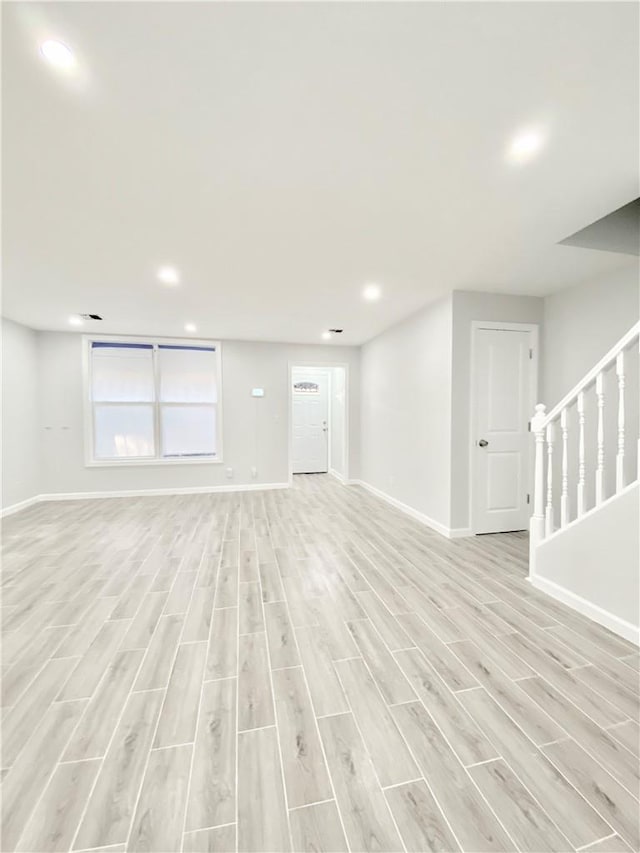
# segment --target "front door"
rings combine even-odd
[[[530,446],[528,424],[532,412],[533,352],[532,333],[528,330],[477,328],[474,338],[474,399],[475,403],[473,461],[474,533],[492,533],[527,529],[530,514],[528,502]]]
[[[303,373],[295,371],[293,375],[293,403],[292,407],[293,427],[293,473],[326,473],[328,469],[328,375],[324,373]]]

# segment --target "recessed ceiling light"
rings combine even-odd
[[[194,333],[198,330],[197,329],[196,325],[192,323],[186,323],[184,327],[185,331],[190,333]]]
[[[81,316],[79,315],[71,315],[68,320],[69,324],[76,326],[84,325],[83,324],[83,320]]]
[[[159,280],[164,284],[169,285],[177,285],[179,282],[179,274],[176,268],[169,266],[164,266],[159,269],[157,275]]]
[[[40,51],[43,57],[51,64],[61,69],[69,69],[76,65],[76,61],[74,55],[70,48],[62,42],[55,40],[45,40],[40,47]]]
[[[527,161],[535,156],[544,144],[545,138],[544,134],[539,129],[527,129],[517,134],[512,140],[509,147],[508,152],[509,159],[515,163],[522,163]]]
[[[377,284],[371,283],[366,285],[363,291],[363,298],[368,301],[374,301],[379,300],[382,294],[381,287]]]
[[[322,339],[326,340],[330,340],[332,336],[331,337],[331,333],[328,331],[326,331],[322,333]]]

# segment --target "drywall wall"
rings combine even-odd
[[[533,324],[540,328],[538,399],[552,406],[638,318],[638,266],[633,263],[604,280],[585,284],[544,298],[477,292],[454,291],[451,298],[425,309],[366,344],[362,351],[362,480],[442,525],[455,535],[473,532],[469,506],[472,441],[470,430],[471,325],[473,321],[507,322]],[[636,475],[637,406],[629,393],[627,405],[628,419],[627,482]],[[637,354],[630,354],[628,361],[628,387],[638,381]],[[616,407],[609,405],[607,436],[615,434],[612,422]],[[608,468],[608,495],[611,491],[612,467]],[[442,505],[448,493],[449,507]],[[449,440],[442,434],[449,430]]]
[[[341,367],[333,367],[331,371],[331,395],[330,418],[330,442],[331,446],[330,459],[331,471],[342,478],[347,477],[346,463],[345,430],[347,425],[346,410],[346,378],[345,369]]]
[[[470,464],[473,441],[470,431],[471,327],[473,321],[506,322],[542,325],[544,303],[542,298],[478,292],[455,291],[452,295],[452,402],[451,429],[451,527],[460,532],[470,529],[471,521],[469,514]]]
[[[595,512],[587,514],[539,546],[535,558],[535,572],[530,576],[533,584],[631,640],[638,642],[640,623],[640,577],[638,570],[640,559],[638,539],[639,492],[637,482],[605,503]],[[611,552],[615,542],[615,555]]]
[[[39,492],[39,441],[38,418],[38,368],[37,333],[26,327],[3,318],[2,327],[2,508],[6,509],[36,496]]]
[[[222,343],[224,463],[97,467],[86,467],[84,455],[82,335],[42,331],[38,334],[41,399],[42,480],[40,492],[47,494],[248,485],[288,483],[289,417],[288,377],[290,364],[315,362],[347,364],[350,395],[349,428],[349,469],[359,476],[359,371],[360,351],[353,347],[292,345],[230,341]],[[256,399],[250,395],[253,387],[265,388],[265,397]],[[257,467],[257,478],[250,477],[252,466]],[[226,476],[227,467],[234,469],[232,479]]]
[[[4,412],[4,506],[42,492],[46,494],[284,483],[288,480],[288,371],[291,364],[349,365],[348,450],[339,447],[340,432],[332,422],[332,468],[344,476],[364,481],[445,528],[459,533],[469,530],[470,389],[469,384],[471,321],[481,320],[543,323],[540,398],[551,406],[638,317],[637,265],[628,265],[606,279],[556,293],[546,299],[456,291],[451,297],[429,306],[368,343],[362,348],[290,345],[228,341],[222,347],[224,395],[224,464],[85,468],[83,417],[81,336],[76,334],[35,332],[5,320],[4,369],[5,399],[17,401]],[[627,462],[629,473],[636,464],[633,436],[637,434],[637,416],[630,401],[628,415],[629,448]],[[333,371],[332,417],[339,418],[339,372]],[[265,398],[251,398],[250,389],[264,386]],[[637,382],[637,369],[630,360],[629,379]],[[259,474],[252,480],[250,469],[255,465]],[[226,467],[234,468],[231,480],[226,477]]]
[[[361,371],[361,417],[362,421],[361,480],[445,528],[449,528],[451,435],[451,341],[452,325],[451,298],[436,302],[367,343],[362,348]]]
[[[550,409],[580,380],[640,317],[640,265],[635,259],[614,273],[549,295],[544,300],[544,323],[542,340],[544,357],[544,366],[542,376],[541,400]]]

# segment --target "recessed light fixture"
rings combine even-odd
[[[164,284],[171,286],[179,284],[179,274],[176,268],[169,266],[164,266],[159,268],[157,275],[159,280]]]
[[[378,284],[372,283],[366,285],[363,291],[363,298],[368,301],[376,301],[381,298],[382,292],[381,288]]]
[[[326,331],[322,333],[322,339],[326,340],[330,340],[332,336],[331,337],[331,332],[327,331]]]
[[[197,329],[196,325],[192,323],[186,323],[184,327],[185,331],[190,333],[194,333],[198,330]]]
[[[83,325],[83,320],[81,316],[79,315],[71,315],[68,319],[69,324],[73,325],[74,326],[79,326]]]
[[[545,141],[545,135],[540,129],[530,128],[517,133],[511,142],[508,151],[508,158],[514,163],[523,163],[533,158],[542,147]]]
[[[49,63],[58,68],[63,69],[69,69],[75,66],[76,62],[74,54],[68,46],[57,40],[46,40],[40,46],[40,53]]]

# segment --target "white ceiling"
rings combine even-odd
[[[557,245],[559,241],[638,195],[638,5],[634,3],[50,3],[3,3],[3,123],[4,315],[36,328],[69,329],[68,316],[76,312],[100,312],[103,332],[182,335],[185,321],[198,323],[198,336],[312,342],[329,326],[344,327],[340,342],[359,344],[452,288],[540,295],[633,261],[627,256]],[[545,129],[548,145],[527,165],[513,166],[504,155],[511,136],[529,125]],[[78,73],[63,76],[42,60],[37,47],[46,38],[59,38],[75,50]],[[170,290],[156,282],[155,270],[170,263],[181,270],[183,285]],[[360,290],[368,280],[381,283],[385,297],[376,304],[363,303]]]

